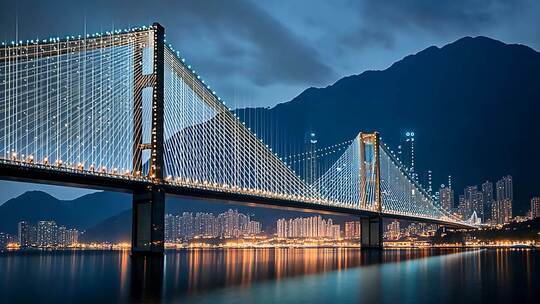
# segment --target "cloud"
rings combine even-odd
[[[87,27],[93,31],[107,30],[114,24],[121,26],[131,24],[146,24],[155,20],[159,21],[165,26],[169,41],[174,43],[177,48],[189,54],[195,54],[193,63],[206,61],[204,57],[214,56],[211,61],[215,62],[221,60],[225,62],[214,65],[221,68],[230,67],[227,71],[220,70],[216,71],[225,74],[241,73],[247,82],[260,86],[282,83],[307,85],[322,84],[335,77],[335,73],[328,64],[323,61],[316,50],[305,43],[301,36],[295,35],[292,31],[254,3],[245,0],[211,1],[188,0],[182,1],[159,0],[147,1],[106,1],[102,0],[80,3],[72,0],[50,1],[45,5],[39,0],[32,1],[22,0],[9,4],[0,13],[0,23],[4,29],[13,29],[16,18],[19,22],[19,36],[28,35],[31,39],[45,29],[65,32],[66,28],[76,32],[82,29],[85,22]],[[206,68],[207,74],[215,72]],[[5,38],[8,34],[2,33]]]
[[[229,1],[225,3],[221,1],[187,1],[182,4],[190,6],[184,17],[199,25],[200,33],[212,37],[217,44],[216,49],[228,60],[234,60],[242,65],[239,69],[245,72],[257,84],[262,86],[282,82],[301,84],[321,83],[331,78],[334,73],[328,64],[323,61],[315,49],[304,43],[303,39],[295,34],[265,11],[250,2],[241,0],[239,1]]]
[[[341,37],[342,42],[356,47],[369,45],[375,43],[388,48],[394,46],[396,37],[401,33],[406,32],[410,35],[413,31],[421,31],[442,36],[451,35],[457,32],[465,32],[470,36],[482,30],[495,26],[504,20],[512,17],[527,5],[527,0],[506,1],[502,0],[463,0],[447,1],[413,0],[409,1],[395,0],[380,1],[374,0],[364,0],[354,5],[360,21],[357,27],[345,32]]]
[[[327,85],[342,76],[359,73],[367,69],[380,69],[409,54],[431,45],[441,45],[463,36],[485,35],[508,42],[516,42],[538,47],[540,43],[537,33],[540,4],[537,0],[456,0],[444,1],[422,0],[335,0],[330,2],[322,0],[299,1],[217,0],[92,0],[84,1],[62,0],[19,0],[4,2],[0,11],[0,40],[30,39],[52,35],[62,36],[90,32],[94,32],[152,23],[157,20],[166,27],[167,38],[212,86],[221,96],[229,101],[235,96],[243,95],[253,99],[253,103],[269,104],[290,99],[307,87]],[[17,19],[19,32],[14,32]]]

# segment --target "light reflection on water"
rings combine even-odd
[[[339,298],[340,302],[428,303],[475,302],[532,302],[540,296],[540,252],[533,250],[481,250],[463,251],[455,249],[435,250],[407,250],[363,251],[359,249],[333,248],[314,249],[241,249],[168,251],[164,259],[137,259],[130,257],[128,251],[79,251],[14,253],[0,254],[0,302],[4,303],[40,300],[46,302],[168,302],[186,301],[221,303],[246,302],[292,302],[296,303],[327,302]]]

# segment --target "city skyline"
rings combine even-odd
[[[2,2],[0,12],[0,299],[7,303],[370,303],[537,303],[540,298],[540,165],[533,152],[540,150],[540,37],[538,33],[540,3],[534,0],[446,1],[357,0],[315,1],[198,0],[114,1],[23,0]]]

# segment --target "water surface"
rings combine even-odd
[[[237,249],[168,251],[164,259],[132,259],[127,251],[85,251],[0,253],[0,302],[90,302],[144,302],[245,303],[326,303],[330,302],[357,303],[536,303],[540,297],[540,251],[520,249],[467,250],[447,249],[365,251],[354,249],[321,248],[317,249]]]

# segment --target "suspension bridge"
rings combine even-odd
[[[406,219],[466,228],[474,227],[440,207],[404,169],[402,165],[381,141],[378,133],[361,133],[341,147],[342,153],[328,169],[314,180],[308,182],[282,157],[277,154],[241,120],[165,39],[164,28],[157,23],[150,26],[94,34],[2,43],[0,50],[0,166],[2,178],[133,192],[132,252],[144,254],[162,253],[164,246],[163,236],[165,194],[224,200],[241,203],[354,215],[361,219],[361,246],[381,248],[382,244],[382,218]]]

